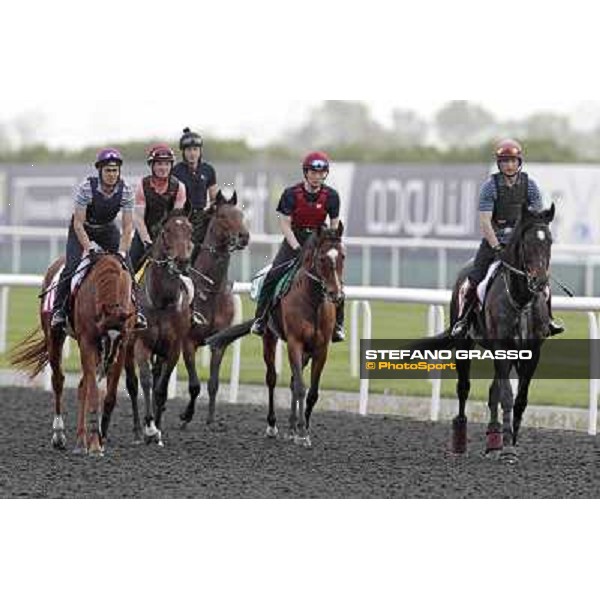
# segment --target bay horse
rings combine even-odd
[[[272,307],[263,340],[263,357],[266,367],[266,384],[268,388],[269,402],[266,436],[275,439],[278,435],[274,405],[274,392],[277,380],[275,365],[276,346],[278,338],[287,342],[288,358],[292,374],[290,387],[292,393],[289,430],[285,437],[304,447],[312,446],[309,433],[311,414],[318,400],[320,381],[326,361],[335,323],[336,307],[343,299],[343,278],[345,251],[342,241],[343,226],[340,222],[337,229],[321,228],[312,234],[303,247],[299,260],[299,268],[291,282],[289,291]],[[254,321],[250,320],[212,337],[207,341],[212,347],[222,347],[249,333]],[[311,362],[311,381],[307,396],[303,372],[309,361]]]
[[[132,280],[128,269],[120,255],[96,252],[90,255],[90,268],[74,297],[71,314],[71,333],[79,345],[82,375],[78,388],[78,410],[76,442],[74,452],[99,456],[103,455],[107,429],[116,401],[118,384],[124,361],[124,343],[133,327],[135,312],[132,300]],[[52,263],[44,277],[39,313],[40,325],[11,354],[11,363],[16,367],[27,372],[32,379],[49,364],[52,372],[51,378],[54,397],[55,414],[53,422],[52,446],[56,449],[66,449],[66,443],[62,407],[64,376],[62,369],[62,350],[66,337],[65,330],[50,329],[51,303],[44,302],[44,297],[57,273],[64,264],[64,256]],[[101,403],[98,382],[106,376],[107,381],[105,400]],[[98,421],[102,403],[102,422]]]
[[[547,304],[549,285],[552,236],[549,226],[555,215],[555,208],[553,204],[550,209],[536,213],[524,208],[494,277],[488,285],[484,305],[464,339],[452,339],[450,332],[458,317],[458,303],[459,291],[469,271],[469,266],[462,270],[453,289],[451,309],[451,327],[440,335],[417,343],[418,348],[472,350],[477,344],[488,350],[525,350],[531,352],[531,360],[494,359],[494,378],[489,390],[489,402],[490,418],[487,429],[486,455],[501,458],[510,464],[518,461],[517,444],[523,416],[528,403],[529,387],[538,365],[543,343],[550,333],[549,326],[550,317]],[[459,411],[452,424],[452,451],[457,454],[465,454],[467,447],[467,428],[466,403],[469,395],[471,360],[455,360],[458,378],[457,389]],[[518,391],[515,399],[510,382],[510,374],[514,368],[518,377]],[[502,424],[499,419],[499,405],[503,413]]]
[[[166,404],[169,379],[180,357],[182,342],[186,337],[190,326],[192,293],[190,287],[186,286],[181,276],[187,274],[193,248],[192,239],[192,225],[182,210],[173,210],[167,218],[149,256],[143,277],[140,300],[143,304],[148,323],[147,329],[134,332],[127,342],[125,359],[126,387],[132,402],[135,443],[140,442],[142,435],[138,406],[138,381],[136,366],[139,372],[145,403],[145,414],[143,435],[147,443],[153,441],[162,446],[161,420]]]
[[[180,415],[180,424],[183,429],[192,421],[196,402],[201,390],[195,359],[198,347],[204,346],[207,338],[230,326],[234,317],[234,300],[232,290],[232,284],[228,279],[228,273],[231,257],[235,251],[242,250],[248,246],[250,235],[244,221],[244,213],[237,205],[237,196],[236,191],[229,200],[219,191],[214,203],[208,211],[210,219],[205,238],[198,253],[191,273],[195,286],[194,308],[204,316],[205,325],[191,327],[183,343],[183,356],[188,376],[190,401]],[[215,418],[216,400],[219,384],[219,373],[225,348],[214,348],[211,352],[208,388],[209,398],[207,424],[213,423]]]

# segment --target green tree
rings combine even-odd
[[[492,113],[478,105],[472,104],[464,100],[455,100],[442,107],[435,116],[436,129],[440,139],[446,146],[455,147],[480,145],[495,136],[497,123]]]

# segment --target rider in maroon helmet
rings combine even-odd
[[[305,157],[302,164],[304,180],[285,190],[282,195],[277,208],[281,229],[284,239],[263,284],[255,316],[252,332],[258,335],[264,335],[266,314],[270,305],[272,292],[278,280],[299,255],[301,249],[312,233],[326,223],[329,217],[329,228],[336,229],[339,223],[340,201],[338,192],[325,184],[330,165],[328,156],[322,152],[312,152]],[[336,324],[333,334],[332,341],[336,342],[343,341],[345,337],[343,327],[344,307],[342,302],[337,308],[336,317]]]
[[[485,278],[491,264],[500,258],[503,248],[509,241],[517,221],[520,217],[523,205],[538,213],[543,207],[541,194],[536,182],[523,171],[523,151],[521,146],[516,140],[504,139],[496,145],[494,157],[499,171],[490,177],[483,186],[480,193],[479,208],[481,229],[484,238],[475,258],[473,266],[459,292],[459,315],[452,331],[453,337],[463,337],[468,331],[471,313],[477,302],[477,287]],[[552,317],[550,294],[548,293],[548,307],[550,318],[550,335],[556,335],[564,332],[564,326]]]

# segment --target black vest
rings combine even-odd
[[[106,197],[99,189],[100,184],[98,177],[90,177],[89,180],[92,193],[92,200],[86,209],[86,224],[93,226],[102,226],[110,224],[114,221],[120,211],[123,196],[124,184],[122,180],[118,183],[115,191],[112,196]]]
[[[174,166],[173,174],[185,185],[187,198],[185,208],[188,213],[192,209],[196,210],[204,208],[207,203],[207,185],[204,171],[202,162],[199,162],[196,172],[192,172],[187,164],[180,162]]]
[[[162,194],[157,193],[150,183],[151,176],[143,178],[142,183],[145,199],[145,210],[144,219],[149,235],[154,242],[158,234],[163,223],[174,207],[179,187],[179,181],[171,175],[166,192]]]
[[[499,227],[514,226],[521,216],[523,206],[527,206],[528,202],[528,175],[522,172],[519,176],[519,180],[512,187],[508,187],[502,174],[494,174],[494,180],[496,189],[497,197],[494,207],[493,216],[493,223]]]

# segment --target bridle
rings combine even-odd
[[[339,293],[331,292],[327,287],[327,283],[322,275],[319,271],[316,263],[319,252],[319,246],[317,246],[312,253],[311,262],[310,266],[308,268],[304,268],[304,272],[307,277],[316,284],[318,292],[322,298],[337,305],[343,302],[344,296],[343,291]],[[340,284],[343,290],[343,281],[340,281]]]

